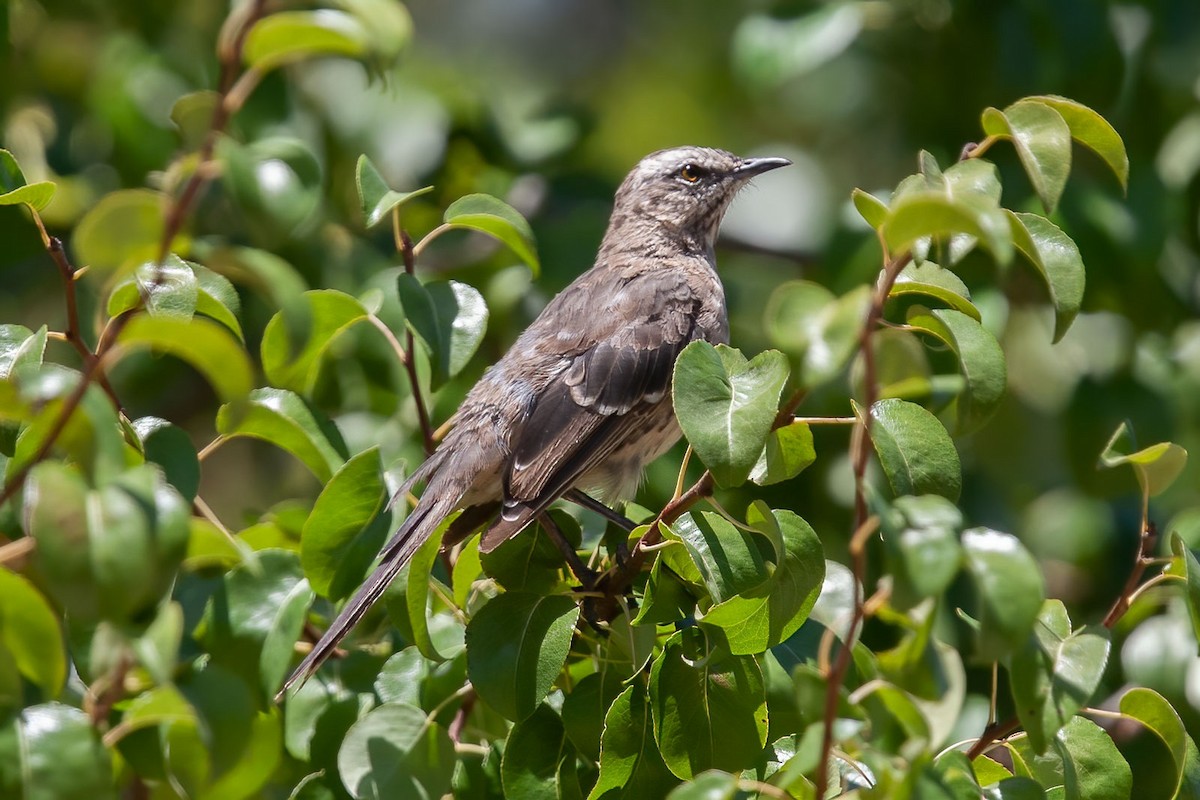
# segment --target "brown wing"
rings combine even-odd
[[[625,281],[609,290],[621,294],[605,296],[597,290],[595,307],[590,309],[581,297],[578,308],[561,308],[578,314],[569,322],[592,334],[590,342],[585,338],[566,366],[535,399],[530,413],[512,439],[510,465],[504,481],[505,495],[502,521],[514,522],[535,516],[642,427],[641,421],[669,392],[675,358],[687,343],[700,335],[696,325],[701,304],[681,277],[660,271]],[[560,341],[571,335],[570,330],[559,331]],[[596,319],[601,308],[605,319]]]

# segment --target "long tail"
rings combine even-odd
[[[425,542],[441,522],[456,506],[459,498],[455,495],[444,495],[439,492],[437,497],[430,497],[431,502],[420,502],[384,548],[380,565],[370,575],[309,653],[287,679],[274,699],[279,702],[292,687],[302,684],[328,659],[342,639],[351,631],[379,598],[419,547]]]

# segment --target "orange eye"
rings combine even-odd
[[[702,170],[694,164],[688,163],[683,166],[679,172],[679,177],[690,183],[694,183],[698,181],[702,175]]]

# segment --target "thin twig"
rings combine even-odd
[[[402,350],[407,354],[403,363],[409,378],[411,389],[422,434],[424,450],[428,456],[436,449],[436,443],[428,412],[421,393],[415,360],[413,356],[415,344],[411,330],[406,330],[405,348]],[[410,236],[399,224],[398,210],[394,210],[394,226],[398,235],[400,252],[406,273],[412,275],[415,271],[416,249]]]

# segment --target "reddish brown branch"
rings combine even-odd
[[[409,378],[410,384],[423,439],[423,444],[426,455],[432,454],[436,446],[436,442],[428,411],[421,393],[414,354],[415,341],[411,330],[406,330],[405,348],[406,354],[403,364]],[[399,247],[406,273],[413,276],[415,270],[414,243],[406,230],[399,229]]]

